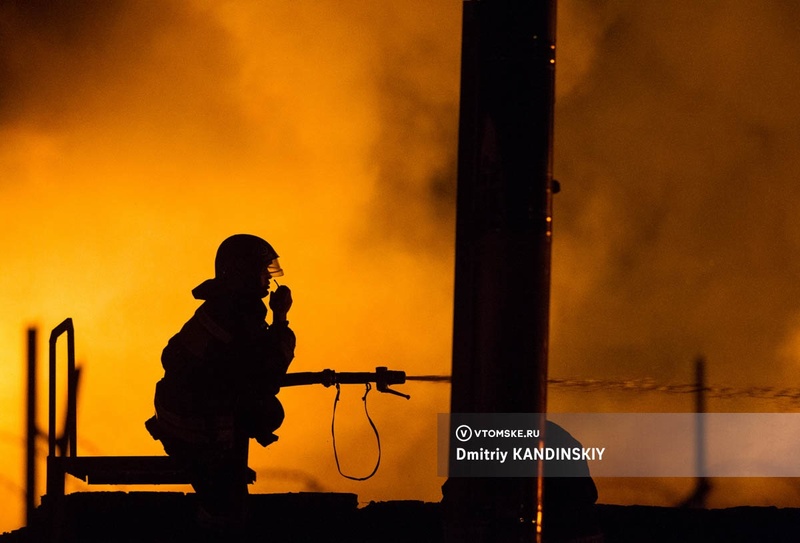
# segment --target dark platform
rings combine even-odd
[[[188,484],[190,480],[187,471],[170,457],[166,456],[81,456],[79,457],[57,457],[52,460],[62,471],[91,484],[132,485]],[[248,468],[248,483],[255,482],[256,474],[252,469]]]
[[[396,501],[373,503],[360,508],[355,494],[319,493],[297,493],[293,494],[258,494],[250,496],[251,520],[243,541],[313,542],[318,543],[438,543],[442,541],[441,504],[416,501]],[[774,507],[740,507],[724,509],[687,509],[647,506],[597,505],[597,514],[607,543],[672,542],[690,543],[727,542],[800,542],[800,509],[782,509]],[[63,542],[127,542],[131,543],[205,541],[204,534],[196,525],[194,519],[195,495],[172,492],[83,492],[67,495],[64,499]],[[40,543],[48,540],[41,528],[25,528],[0,536],[0,543]],[[48,508],[46,504],[37,510],[38,515],[45,516]]]

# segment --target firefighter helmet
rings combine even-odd
[[[236,234],[225,239],[218,248],[215,260],[215,279],[222,282],[234,290],[246,291],[261,290],[262,286],[262,277],[265,273],[269,277],[278,277],[284,275],[278,260],[278,255],[271,245],[260,237],[248,234]]]

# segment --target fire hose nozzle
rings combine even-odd
[[[392,394],[402,397],[409,400],[411,396],[389,388],[389,384],[401,384],[405,383],[405,372],[397,370],[390,370],[386,367],[376,367],[376,387],[379,392]]]

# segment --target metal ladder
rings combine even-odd
[[[54,498],[64,497],[66,475],[70,475],[91,484],[120,485],[143,485],[190,484],[189,475],[185,469],[168,456],[79,456],[77,445],[77,373],[75,365],[75,351],[74,328],[72,318],[68,318],[52,330],[49,341],[49,406],[47,476],[46,496]],[[58,338],[67,333],[67,411],[63,442],[57,448],[56,427],[56,378],[57,374],[56,345]],[[248,481],[251,485],[256,479],[255,472],[248,467]]]

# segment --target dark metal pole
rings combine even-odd
[[[57,443],[56,428],[56,379],[57,375],[56,360],[56,344],[58,337],[67,332],[68,379],[75,374],[75,357],[74,326],[71,318],[68,318],[51,331],[49,342],[49,359],[48,363],[49,371],[48,400],[48,448],[47,471],[47,489],[46,494],[50,497],[56,497],[63,496],[64,490],[64,475],[61,470],[56,448]],[[77,456],[76,443],[76,421],[73,417],[72,421],[74,426],[71,430],[67,428],[63,429],[70,445],[70,456]],[[68,389],[68,412],[75,402],[69,399],[74,393]],[[64,456],[68,453],[64,451]]]
[[[461,93],[457,199],[454,323],[451,413],[541,413],[543,421],[546,410],[551,240],[552,164],[555,64],[555,0],[465,0],[463,9]],[[530,541],[541,530],[542,476],[531,479],[488,479],[450,478],[445,486],[446,536],[449,541]]]
[[[695,361],[695,469],[696,473],[695,486],[691,494],[677,505],[681,507],[704,508],[706,504],[706,498],[711,489],[710,481],[706,475],[706,429],[705,425],[706,397],[705,360],[703,356],[699,356]]]
[[[705,360],[701,355],[695,362],[696,384],[696,481],[694,496],[695,500],[694,506],[702,508],[706,506],[706,497],[710,489],[710,484],[706,474],[706,428],[705,424],[706,402],[706,395]]]
[[[705,401],[705,361],[703,357],[698,357],[695,362],[696,400],[695,412],[696,416],[696,467],[698,479],[705,478],[705,414],[706,410]]]
[[[28,328],[27,333],[27,383],[26,416],[26,497],[25,505],[26,515],[26,525],[31,526],[33,522],[33,514],[35,507],[36,483],[36,461],[35,454],[37,433],[36,416],[36,407],[37,397],[36,393],[37,337],[37,328]]]

